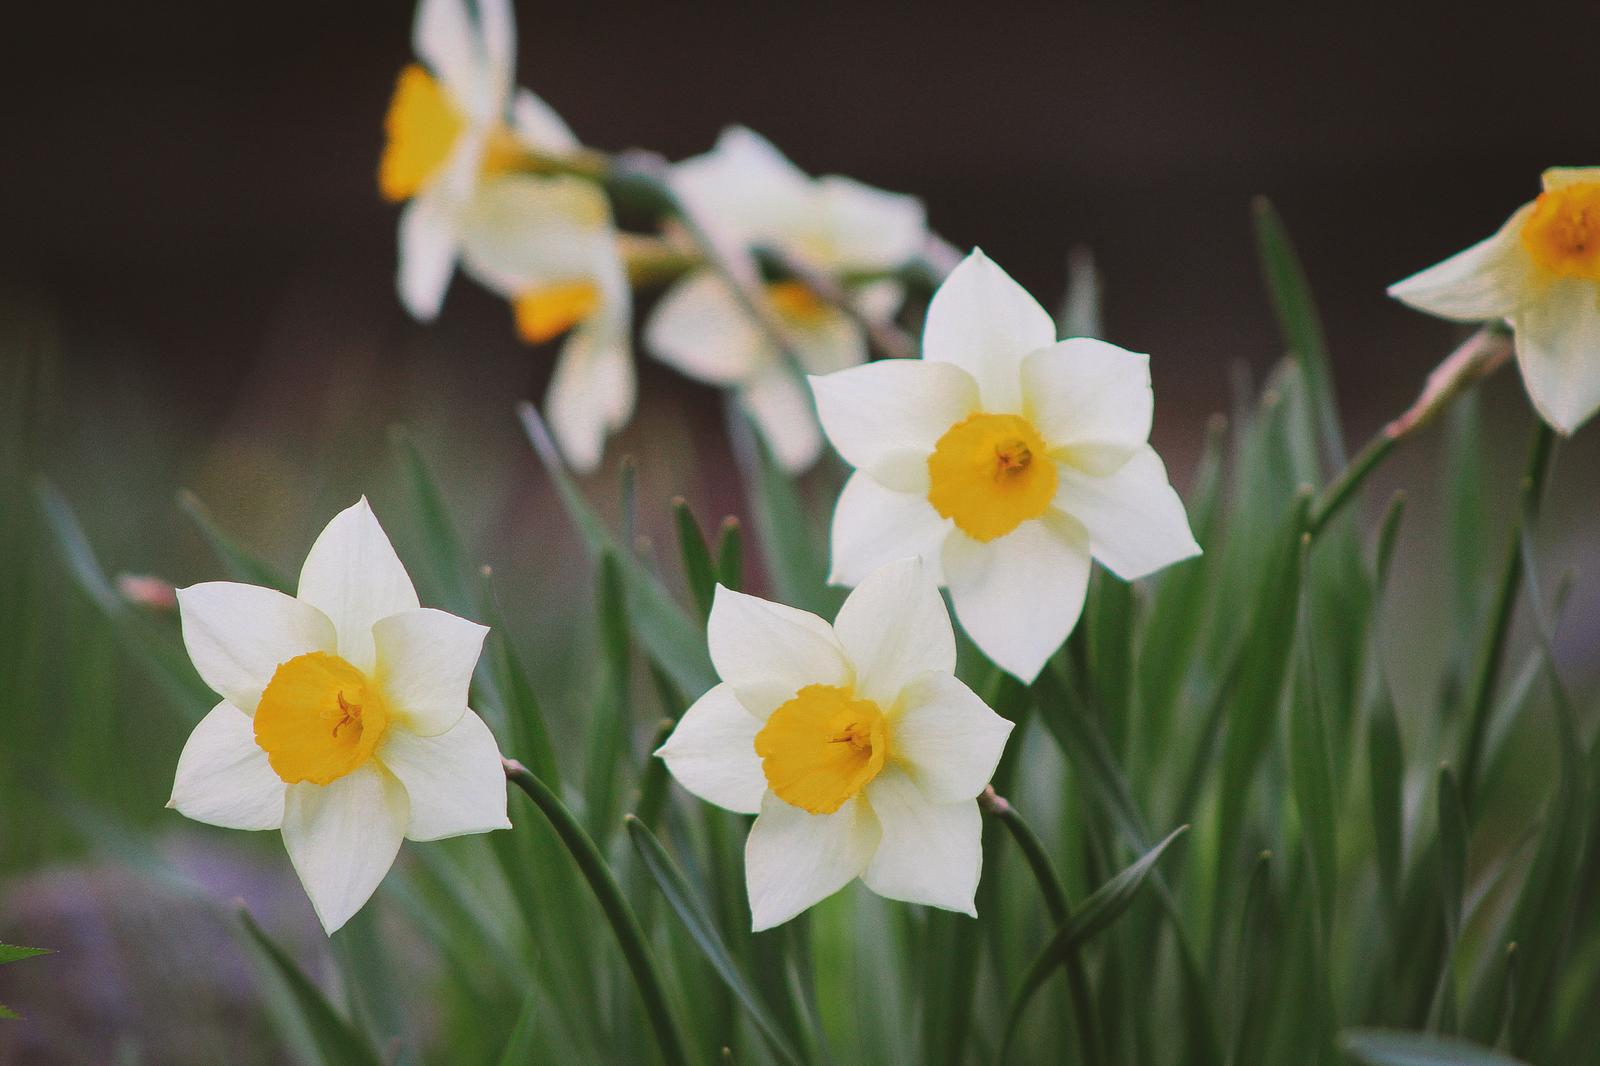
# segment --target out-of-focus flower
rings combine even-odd
[[[400,221],[398,287],[403,305],[419,320],[430,320],[438,314],[461,247],[463,217],[485,184],[520,169],[529,152],[565,156],[579,145],[563,121],[540,98],[525,90],[514,92],[515,27],[509,0],[477,0],[475,20],[463,0],[420,0],[413,31],[413,47],[420,61],[402,69],[385,121],[386,141],[378,172],[380,193],[391,202],[406,202]]]
[[[736,812],[758,814],[746,844],[746,875],[754,929],[761,930],[788,920],[858,878],[879,895],[972,914],[981,868],[979,795],[990,780],[1012,726],[952,675],[956,659],[953,631],[941,597],[918,559],[902,559],[870,575],[847,599],[832,626],[812,614],[718,587],[708,625],[708,646],[721,681],[691,707],[658,753],[680,784],[706,801]]]
[[[1530,399],[1546,422],[1564,434],[1571,434],[1600,408],[1600,168],[1554,168],[1543,173],[1543,193],[1518,209],[1495,235],[1389,288],[1389,294],[1417,309],[1458,322],[1505,319],[1514,330],[1516,355]]]
[[[627,423],[634,409],[636,387],[631,346],[631,294],[608,201],[596,183],[575,177],[519,175],[499,178],[485,186],[464,215],[462,254],[466,272],[511,302],[519,336],[536,345],[566,334],[546,399],[547,417],[568,460],[580,471],[592,470],[600,461],[606,437]]]
[[[1030,683],[1070,633],[1083,607],[1092,558],[1129,581],[1199,553],[1182,504],[1148,439],[1154,410],[1147,356],[1086,338],[1057,342],[1052,318],[1024,289],[976,250],[943,283],[929,306],[921,360],[887,360],[811,379],[824,432],[855,471],[840,495],[832,525],[832,583],[854,585],[889,559],[915,552],[950,590],[956,617],[989,659]]]
[[[891,318],[902,300],[901,287],[893,282],[857,283],[857,279],[893,271],[914,257],[928,241],[924,211],[917,198],[883,191],[841,176],[808,177],[763,138],[746,128],[726,129],[712,151],[675,165],[672,184],[687,208],[727,246],[740,249],[767,248],[794,259],[842,284],[860,316],[880,320]],[[696,379],[734,389],[785,470],[800,471],[814,464],[822,445],[811,402],[797,371],[744,310],[723,279],[707,268],[690,272],[666,293],[646,327],[645,343],[657,357]],[[867,340],[859,324],[841,309],[821,301],[800,281],[786,280],[766,284],[761,290],[793,353],[808,373],[825,373],[862,363],[868,356]]]
[[[176,591],[172,583],[160,577],[124,573],[117,576],[116,585],[119,594],[128,602],[157,611],[169,611],[177,607]]]
[[[487,629],[439,610],[421,608],[409,577],[364,498],[332,519],[311,549],[301,573],[297,596],[231,581],[204,583],[178,591],[184,641],[197,672],[223,700],[194,729],[179,759],[170,806],[192,819],[229,828],[255,830],[281,829],[288,854],[326,932],[338,930],[370,897],[396,858],[402,837],[423,841],[508,827],[505,780],[496,742],[485,724],[467,705],[468,687]]]

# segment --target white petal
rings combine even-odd
[[[458,251],[457,223],[450,201],[440,190],[428,189],[415,197],[403,208],[400,219],[397,287],[402,304],[413,317],[424,322],[432,321],[439,313],[453,272]]]
[[[1496,234],[1461,252],[1390,287],[1387,294],[1419,310],[1452,320],[1472,322],[1501,318],[1512,314],[1529,284],[1531,265],[1520,240],[1520,231],[1532,209],[1532,204],[1520,208]]]
[[[255,743],[251,718],[227,702],[219,703],[193,730],[179,758],[173,790],[168,806],[194,820],[231,829],[260,830],[280,828],[284,815],[286,785],[269,766],[265,751]]]
[[[921,559],[912,557],[887,564],[866,577],[845,600],[834,623],[834,631],[856,673],[856,692],[887,710],[900,700],[904,686],[913,678],[929,670],[950,674],[955,670],[956,652],[954,633],[945,604]]]
[[[371,628],[376,654],[375,676],[382,688],[387,708],[400,728],[425,736],[435,736],[453,728],[467,711],[469,687],[488,628],[446,612],[429,608],[416,608],[381,618]]]
[[[1516,352],[1527,390],[1540,415],[1561,433],[1570,435],[1600,408],[1600,292],[1594,283],[1574,278],[1551,282],[1536,300],[1521,308],[1514,319]]]
[[[910,778],[893,766],[887,767],[868,784],[865,791],[883,832],[877,851],[861,877],[868,888],[884,897],[961,912],[976,917],[974,899],[981,872],[981,816],[975,799],[946,804],[931,804]]]
[[[580,143],[563,119],[541,98],[529,90],[518,90],[513,100],[511,122],[515,133],[536,151],[554,154],[565,154],[577,149]]]
[[[477,0],[483,55],[486,62],[487,89],[492,95],[492,103],[500,108],[511,95],[510,91],[515,79],[515,51],[516,43],[515,22],[510,0]]]
[[[1119,577],[1131,581],[1201,552],[1192,535],[1182,501],[1169,483],[1163,462],[1147,444],[1137,449],[1119,469],[1107,476],[1092,476],[1063,463],[1054,505],[1077,520],[1088,532],[1093,556]]]
[[[739,399],[769,447],[779,465],[788,473],[797,474],[810,468],[820,455],[823,439],[809,391],[802,380],[787,367],[779,365],[748,379],[739,391]]]
[[[780,320],[787,329],[794,354],[801,367],[809,374],[826,374],[860,365],[867,360],[869,353],[867,341],[860,325],[843,311],[828,305],[818,311],[815,318],[800,322]]]
[[[761,809],[746,842],[746,870],[748,894],[755,932],[781,924],[838,891],[864,871],[879,843],[879,827],[870,807],[858,797],[849,800],[832,814],[815,815],[788,804],[769,792],[763,798]]]
[[[459,106],[469,107],[482,92],[483,70],[478,41],[465,0],[421,0],[418,6],[412,36],[414,51],[427,65]]]
[[[1020,366],[1025,357],[1056,342],[1054,321],[1032,296],[979,250],[974,250],[947,278],[930,301],[924,332],[923,352],[926,359],[956,364],[969,372],[978,382],[984,409],[993,412],[1021,412],[1022,399]]]
[[[849,301],[857,313],[870,321],[886,321],[893,318],[905,301],[905,287],[900,283],[889,278],[856,285],[848,291]]]
[[[387,730],[376,757],[403,786],[409,802],[409,822],[404,836],[415,841],[426,841],[511,827],[507,815],[507,786],[501,756],[495,738],[480,716],[468,709],[448,731],[427,738],[393,725]]]
[[[1088,445],[1111,445],[1132,449],[1148,441],[1152,422],[1153,400],[1148,357],[1095,339],[1077,338],[1061,342],[1029,356],[1022,364],[1022,377],[1029,418],[1052,448]]]
[[[372,673],[376,664],[372,626],[382,618],[419,607],[416,592],[404,568],[364,496],[358,502],[335,516],[313,544],[300,574],[298,597],[320,609],[331,619],[338,636],[338,653],[363,673]]]
[[[404,786],[375,762],[370,762],[325,786],[303,783],[289,787],[282,830],[285,845],[298,876],[326,932],[331,935],[367,902],[392,865],[408,823],[409,804]]]
[[[912,196],[885,191],[847,177],[825,176],[817,180],[817,196],[830,240],[828,262],[818,264],[827,268],[867,272],[891,270],[903,264],[919,252],[927,236],[925,212],[921,201]]]
[[[177,591],[183,638],[194,667],[210,689],[248,715],[253,715],[263,691],[280,664],[310,651],[337,651],[335,624],[313,605],[271,589],[231,582],[206,582]]]
[[[711,271],[701,270],[691,274],[668,289],[652,313],[644,333],[645,343],[655,357],[697,380],[716,385],[736,384],[776,365],[779,357],[742,309],[725,282]]]
[[[971,689],[948,673],[929,673],[912,681],[902,693],[902,709],[891,725],[892,759],[931,801],[943,803],[975,799],[990,781],[1014,724],[991,710]]]
[[[830,625],[814,614],[717,586],[707,630],[709,654],[720,678],[729,685],[749,712],[762,720],[807,684],[843,685],[849,682],[850,671]]]
[[[484,183],[461,213],[461,256],[464,269],[490,290],[512,299],[537,286],[600,278],[612,271],[620,273],[612,217],[605,196],[593,182],[567,176],[518,175],[504,176]]]
[[[927,567],[929,579],[938,584],[944,584],[942,556],[944,542],[954,528],[953,523],[936,512],[924,495],[900,492],[886,488],[868,474],[859,470],[849,478],[838,499],[831,527],[831,566],[829,583],[854,587],[880,566],[907,556],[920,556]]]
[[[606,439],[629,422],[636,402],[636,383],[631,351],[626,329],[617,327],[608,317],[587,322],[572,332],[565,342],[546,396],[547,419],[562,450],[575,470],[589,473],[599,465]]]
[[[954,530],[944,546],[944,569],[955,613],[962,627],[989,659],[1027,684],[1032,682],[1053,653],[1063,644],[1081,614],[1090,570],[1089,536],[1074,520],[1060,514],[1024,523],[1012,533],[984,544]]]
[[[760,759],[755,753],[754,739],[763,724],[742,705],[729,684],[719,684],[707,692],[687,710],[668,739],[656,752],[682,787],[705,801],[738,813],[758,814],[767,786]]]
[[[877,361],[833,374],[809,378],[824,433],[843,458],[853,466],[872,475],[879,483],[907,493],[926,494],[929,481],[927,460],[941,436],[979,407],[978,384],[964,369],[952,364],[903,359]]]
[[[804,227],[812,214],[811,180],[764,138],[745,127],[725,128],[712,152],[680,162],[674,166],[673,187],[698,216],[714,222],[723,235],[744,244],[781,239]]]

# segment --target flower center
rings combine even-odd
[[[889,731],[886,718],[875,702],[857,698],[851,688],[814,684],[806,687],[774,711],[764,728],[755,737],[754,745],[770,788],[782,800],[816,815],[835,812],[879,773],[888,755]]]
[[[287,783],[309,782],[323,786],[355,770],[370,758],[388,725],[389,713],[376,687],[370,685],[364,675],[344,659],[321,651],[297,656],[279,666],[263,693],[254,718],[255,742],[266,752],[272,769]]]
[[[1024,522],[1044,514],[1056,492],[1058,474],[1039,433],[1027,419],[1017,415],[975,413],[948,429],[927,460],[931,480],[927,499],[940,515],[952,519],[959,529],[975,539],[987,542],[1011,532]]]
[[[1600,182],[1576,182],[1541,193],[1536,200],[1533,210],[1523,225],[1520,236],[1535,264],[1547,272],[1562,277],[1577,277],[1600,281]]]
[[[425,186],[447,160],[458,138],[466,126],[466,119],[443,88],[421,65],[413,63],[402,69],[385,120],[386,142],[379,168],[379,184],[382,195],[391,202],[401,202],[413,196]]]
[[[592,281],[571,281],[541,286],[524,291],[514,299],[514,312],[518,333],[527,342],[537,345],[550,340],[592,315],[601,302],[598,288]]]
[[[781,318],[803,324],[812,323],[825,316],[827,308],[810,287],[796,279],[767,284],[766,291],[769,299]]]

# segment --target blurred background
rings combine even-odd
[[[1460,332],[1389,301],[1384,286],[1487,235],[1534,192],[1544,166],[1594,162],[1592,14],[1578,7],[1471,17],[1459,6],[1365,14],[1335,6],[988,5],[955,11],[932,5],[519,5],[519,75],[595,147],[651,147],[674,159],[706,150],[726,123],[751,125],[811,173],[842,173],[925,200],[933,228],[961,249],[977,243],[1050,306],[1061,298],[1070,246],[1091,247],[1103,277],[1105,337],[1153,356],[1157,446],[1186,487],[1209,415],[1230,408],[1241,367],[1258,383],[1282,351],[1254,257],[1248,203],[1265,193],[1283,213],[1320,300],[1352,442],[1404,408]],[[0,183],[0,292],[7,343],[40,355],[41,383],[0,375],[0,409],[39,428],[8,468],[0,501],[14,530],[32,522],[31,471],[41,468],[75,506],[107,572],[156,575],[181,585],[222,575],[175,495],[190,488],[245,547],[291,572],[328,516],[366,492],[402,550],[416,541],[387,427],[406,424],[440,481],[473,557],[496,567],[509,625],[531,657],[551,714],[576,725],[593,684],[589,568],[511,416],[515,400],[542,397],[552,352],[519,344],[504,305],[458,278],[437,324],[411,322],[393,295],[395,210],[375,192],[382,119],[397,72],[411,57],[409,4],[33,5],[9,17]],[[0,708],[0,938],[61,948],[61,955],[0,970],[0,998],[33,1020],[0,1024],[0,1062],[105,1062],[132,1047],[159,1063],[258,1024],[248,967],[219,921],[197,919],[187,897],[104,857],[122,823],[156,828],[175,870],[219,900],[242,894],[311,952],[320,938],[275,843],[200,830],[161,808],[188,723],[108,643],[50,552],[0,561],[11,599],[51,605],[17,627]],[[667,545],[668,498],[684,494],[707,525],[740,508],[720,397],[641,357],[641,410],[585,489],[614,518],[618,457],[639,458],[641,534]],[[1594,429],[1560,452],[1547,532],[1553,569],[1596,558]],[[1486,390],[1486,498],[1503,507],[1524,447],[1527,405],[1509,371]],[[1425,623],[1451,610],[1436,569],[1442,547],[1423,535],[1401,538],[1400,617]],[[1432,435],[1384,470],[1369,501],[1404,484],[1418,530],[1438,499]],[[1575,683],[1591,681],[1600,587],[1580,580],[1568,606],[1560,651]],[[208,975],[187,1047],[167,1046],[172,980],[194,985],[193,966]],[[1426,624],[1412,627],[1407,656],[1431,654]],[[1395,670],[1403,711],[1410,671]]]

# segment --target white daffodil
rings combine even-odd
[[[789,255],[845,286],[857,312],[869,319],[889,319],[904,295],[896,282],[849,285],[851,278],[894,271],[918,253],[928,241],[923,206],[914,197],[886,192],[841,176],[808,177],[759,134],[737,126],[724,131],[713,151],[675,165],[672,186],[695,216],[732,252],[765,247]],[[693,378],[734,389],[785,470],[800,471],[814,464],[822,445],[811,402],[797,371],[742,308],[726,283],[708,268],[690,272],[665,294],[646,327],[645,342],[654,355]],[[775,319],[806,373],[824,373],[863,363],[869,352],[861,326],[842,310],[821,301],[801,281],[785,280],[760,286]]]
[[[584,472],[598,466],[607,436],[624,426],[634,410],[636,388],[631,345],[631,293],[607,197],[595,182],[568,176],[505,176],[488,183],[465,213],[462,253],[464,267],[476,279],[511,302],[519,335],[531,344],[541,344],[567,332],[546,399],[547,418],[570,463]]]
[[[1519,208],[1495,235],[1436,265],[1390,287],[1389,294],[1418,309],[1447,319],[1470,322],[1503,319],[1513,328],[1517,358],[1529,397],[1545,421],[1563,434],[1571,434],[1600,408],[1600,167],[1548,169],[1543,175],[1543,190],[1535,200]]]
[[[981,866],[979,796],[993,773],[1013,724],[996,714],[952,674],[956,658],[953,631],[941,597],[919,560],[904,558],[872,574],[848,597],[832,626],[815,615],[718,587],[708,626],[709,653],[722,681],[694,703],[658,753],[680,784],[702,799],[730,810],[758,815],[746,843],[747,886],[755,931],[785,922],[858,878],[881,896],[973,914]]]
[[[992,661],[1029,683],[1071,632],[1083,606],[1092,557],[1129,581],[1199,553],[1181,501],[1169,483],[1163,462],[1149,444],[1153,403],[1147,356],[1085,338],[1057,342],[1052,318],[1024,289],[976,250],[943,283],[929,305],[921,360],[887,360],[811,379],[824,432],[843,458],[856,468],[838,500],[832,528],[832,583],[854,586],[888,559],[918,553],[948,589],[960,624]]]
[[[484,722],[467,706],[469,682],[487,629],[439,610],[421,608],[409,577],[364,498],[334,518],[314,543],[302,569],[297,596],[229,581],[198,584],[177,592],[185,645],[202,680],[223,699],[194,729],[179,759],[170,807],[197,821],[234,829],[280,830],[294,867],[327,933],[335,932],[369,899],[394,861],[403,837],[421,841],[507,828],[505,779],[496,742]]]
[[[413,47],[420,60],[403,68],[385,120],[386,142],[379,168],[379,188],[388,201],[407,204],[400,219],[398,287],[402,303],[414,317],[427,321],[437,316],[460,252],[464,213],[487,182],[520,169],[529,152],[564,156],[579,146],[565,123],[540,98],[525,90],[514,92],[515,27],[509,0],[477,0],[474,20],[465,0],[420,0],[413,31]]]

